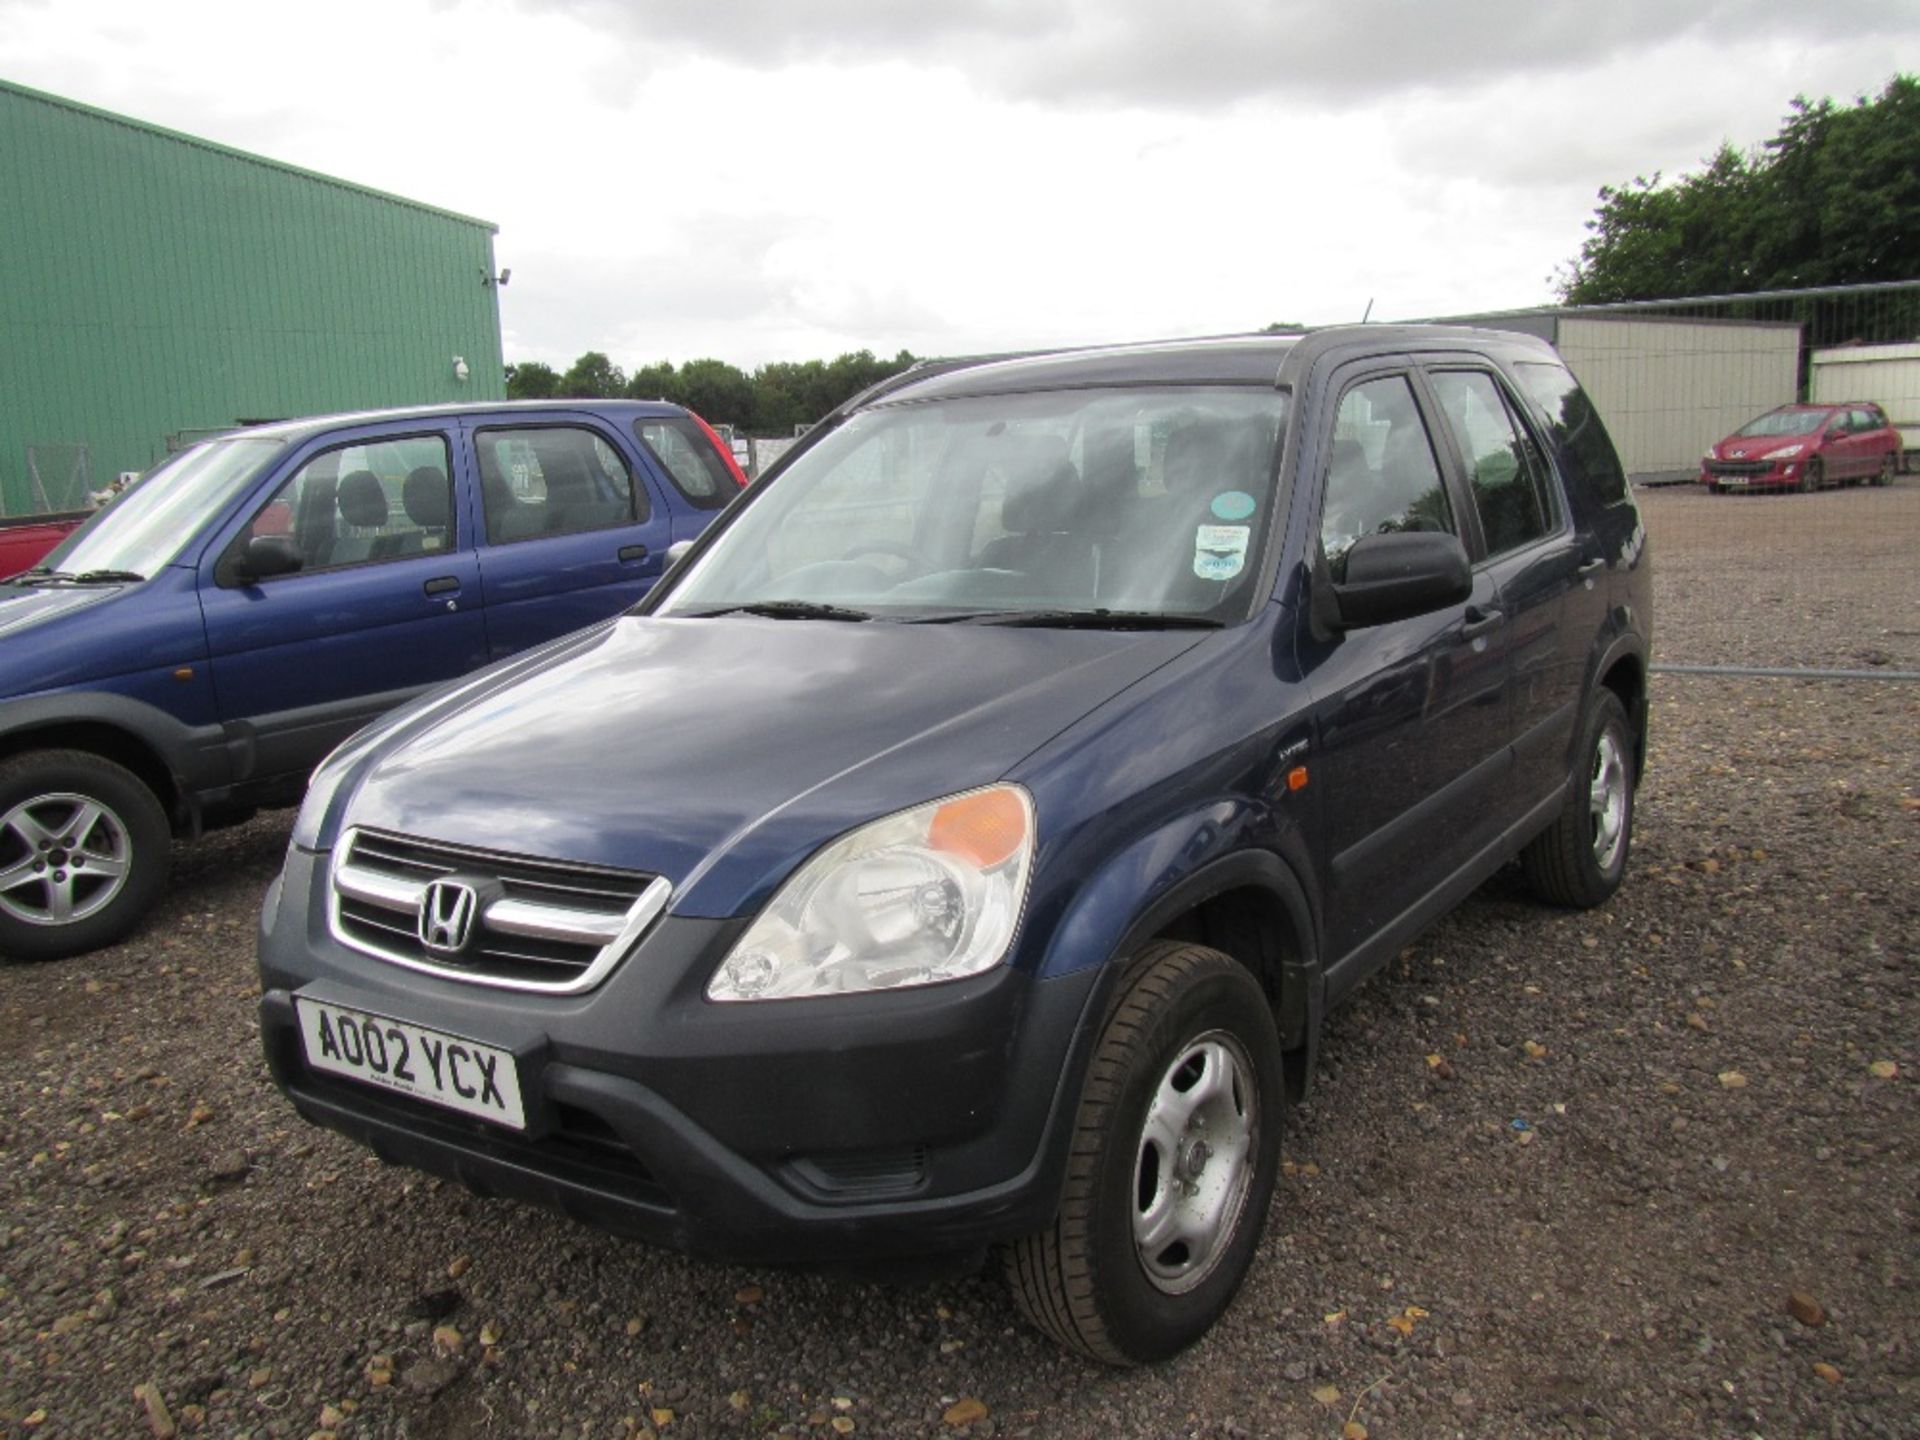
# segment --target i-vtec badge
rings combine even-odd
[[[417,925],[418,938],[425,949],[434,954],[451,958],[463,953],[471,940],[479,907],[479,898],[475,887],[461,880],[442,878],[429,883],[422,895]]]

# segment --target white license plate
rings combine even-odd
[[[526,1126],[514,1057],[508,1052],[456,1035],[296,996],[295,1003],[307,1063],[314,1068],[368,1083],[519,1130]]]

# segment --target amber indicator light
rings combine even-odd
[[[1309,781],[1309,773],[1306,766],[1297,766],[1290,770],[1287,776],[1287,787],[1290,792],[1298,791],[1306,787]]]

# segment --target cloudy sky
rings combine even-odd
[[[1920,0],[1087,0],[344,0],[295,7],[261,0],[0,0],[0,77],[497,222],[497,259],[514,273],[501,298],[507,358],[565,364],[592,347],[625,366],[714,355],[744,366],[865,349],[928,354],[1246,330],[1273,321],[1407,318],[1544,303],[1555,268],[1576,254],[1600,184],[1693,167],[1723,140],[1750,147],[1773,134],[1794,93],[1851,99],[1920,64]]]

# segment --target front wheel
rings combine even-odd
[[[1622,883],[1630,847],[1635,791],[1633,730],[1623,703],[1610,689],[1600,688],[1588,710],[1581,737],[1576,783],[1556,821],[1524,849],[1521,857],[1528,884],[1543,901],[1576,908],[1590,908],[1606,901]]]
[[[1166,1359],[1211,1327],[1239,1291],[1263,1229],[1275,1182],[1284,1105],[1280,1046],[1267,996],[1248,971],[1220,951],[1189,944],[1156,941],[1130,963],[1096,1049],[1075,1121],[1061,1208],[1052,1226],[1009,1247],[1005,1269],[1014,1296],[1030,1320],[1069,1349],[1110,1364],[1130,1365]]]
[[[108,944],[129,932],[160,897],[169,860],[170,835],[166,817],[154,793],[128,770],[98,756],[78,751],[40,751],[20,755],[0,766],[0,954],[36,960],[72,955]]]
[[[1798,489],[1803,494],[1812,491],[1819,491],[1825,489],[1824,463],[1819,457],[1807,461]]]
[[[1877,486],[1882,487],[1890,486],[1894,480],[1896,472],[1896,455],[1892,452],[1887,452],[1883,457],[1879,468],[1873,479],[1873,483]]]

